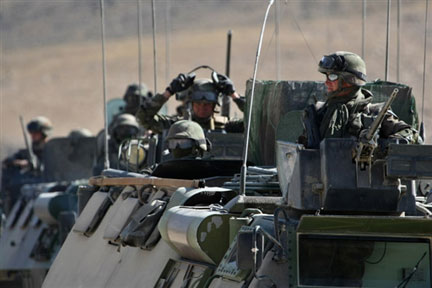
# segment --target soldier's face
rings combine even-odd
[[[35,143],[35,142],[39,142],[43,140],[44,138],[43,134],[40,132],[32,132],[30,133],[31,139],[31,141]]]
[[[342,79],[342,81],[339,81],[340,78],[339,77],[334,80],[330,80],[333,78],[328,76],[330,75],[326,75],[326,78],[325,85],[327,89],[327,92],[331,93],[332,92],[337,91],[339,88],[345,88],[353,86],[353,85],[347,82]],[[345,95],[350,92],[348,91],[346,91],[344,92],[340,93],[337,95],[341,96]]]
[[[194,102],[192,105],[193,112],[196,117],[201,118],[208,118],[212,116],[215,105],[216,104],[211,103],[201,102]]]
[[[338,79],[333,80],[333,81],[329,79],[328,74],[326,77],[325,85],[327,89],[327,92],[332,92],[336,91],[339,87],[339,83]]]

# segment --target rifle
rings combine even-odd
[[[378,134],[378,130],[380,127],[384,119],[386,114],[392,103],[396,97],[399,91],[396,87],[390,96],[367,131],[365,135],[359,139],[359,143],[358,143],[355,154],[356,162],[361,163],[370,163],[372,154],[377,145],[375,139]]]
[[[19,117],[22,131],[23,133],[24,138],[27,152],[28,152],[29,158],[29,162],[31,166],[31,169],[35,169],[37,166],[36,162],[36,158],[29,144],[28,138],[24,125],[23,117],[20,115]]]

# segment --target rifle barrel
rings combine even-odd
[[[372,124],[367,134],[366,133],[366,138],[368,141],[371,140],[380,126],[384,119],[385,115],[387,112],[399,91],[399,89],[395,88],[389,98],[384,105],[385,106],[381,109],[376,118]]]

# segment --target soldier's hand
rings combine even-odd
[[[375,146],[377,145],[378,135],[379,134],[375,134],[370,140],[366,137],[369,131],[369,129],[364,129],[360,131],[359,136],[359,141],[363,143],[363,144],[367,144],[371,146]]]
[[[168,85],[167,89],[170,93],[172,95],[185,90],[192,86],[194,80],[196,75],[194,73],[186,74],[180,73],[177,77],[173,79],[169,86]]]
[[[217,86],[220,93],[227,95],[232,95],[235,91],[234,83],[233,83],[231,79],[230,79],[226,76],[222,74],[217,74],[218,81]]]
[[[14,159],[12,163],[14,167],[19,167],[21,169],[28,167],[30,167],[30,162],[26,159]]]

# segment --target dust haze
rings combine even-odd
[[[24,146],[19,120],[19,114],[27,121],[38,115],[45,115],[54,122],[53,137],[67,135],[71,129],[88,128],[95,134],[103,127],[103,95],[99,1],[61,0],[54,1],[42,0],[23,1],[17,0],[0,0],[1,73],[0,82],[0,159],[4,158],[13,151]],[[225,73],[226,35],[229,29],[233,30],[231,76],[240,94],[244,93],[246,80],[252,77],[258,40],[267,1],[195,0],[169,1],[156,1],[157,91],[162,92],[173,77],[204,64],[209,65],[221,73]],[[306,80],[323,80],[321,74],[317,72],[317,64],[321,56],[339,50],[344,50],[362,54],[362,0],[357,0],[323,1],[279,1],[277,6],[280,13],[279,35],[276,33],[275,8],[271,11],[265,34],[257,79]],[[138,81],[137,1],[105,0],[106,28],[107,99],[122,97],[127,85]],[[424,24],[425,0],[401,1],[399,82],[412,86],[420,119],[422,115]],[[369,80],[384,79],[386,36],[386,1],[367,1],[365,36],[365,57]],[[151,25],[151,1],[142,1],[142,76],[149,89],[154,91],[153,56]],[[432,29],[429,24],[426,75],[424,117],[426,128],[427,142],[431,143],[432,127],[431,107]],[[391,11],[389,81],[397,82],[397,6],[394,0]],[[176,100],[170,100],[168,112],[172,112]],[[200,72],[197,77],[209,77],[209,72]],[[277,65],[277,42],[280,48],[280,57]],[[237,110],[232,109],[236,117],[241,116]]]

